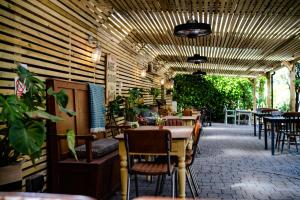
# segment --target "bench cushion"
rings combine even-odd
[[[118,140],[117,140],[113,138],[104,138],[92,142],[92,155],[94,159],[99,158],[105,155],[118,149]],[[78,158],[86,158],[86,145],[82,145],[77,147],[76,146],[75,150],[77,154]]]

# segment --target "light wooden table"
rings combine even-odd
[[[186,126],[192,126],[197,118],[198,116],[199,115],[195,115],[191,116],[168,116],[162,117],[163,120],[174,119],[178,120],[182,120],[183,121],[183,125]]]
[[[185,175],[186,171],[185,164],[185,154],[188,141],[191,136],[193,128],[192,126],[164,126],[164,129],[170,130],[172,136],[172,140],[171,155],[178,156],[178,188],[180,198],[185,198],[185,182],[186,184]],[[125,200],[126,199],[127,185],[127,179],[128,175],[127,166],[127,158],[125,145],[124,140],[124,136],[125,135],[121,134],[115,137],[119,140],[119,154],[120,156],[121,188],[122,199]],[[135,129],[139,130],[153,130],[158,129],[158,126],[141,126]]]

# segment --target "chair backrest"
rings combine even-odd
[[[203,130],[202,131],[202,126],[199,120],[198,119],[195,123],[193,131],[193,142],[192,149],[193,153],[192,156],[192,160],[190,164],[192,165],[194,161],[197,150],[197,148],[200,138],[200,136]]]
[[[284,130],[290,134],[295,135],[300,135],[300,112],[287,112],[282,115],[282,116],[287,119],[289,119],[284,123],[283,128]]]
[[[183,126],[183,124],[182,120],[178,119],[168,119],[165,121],[165,125],[168,126]]]
[[[171,132],[168,130],[142,130],[126,129],[128,130],[124,130],[124,136],[128,165],[127,165],[129,173],[131,172],[131,165],[132,161],[131,156],[138,155],[162,155],[167,156],[168,164],[168,170],[170,174],[170,160],[171,142],[172,138],[171,137]]]
[[[162,154],[167,155],[171,150],[171,132],[168,130],[141,130],[127,129],[129,130],[124,130],[124,136],[126,147],[127,152],[130,154]]]
[[[57,140],[57,134],[64,134],[69,129],[74,129],[76,136],[77,134],[84,135],[91,135],[90,130],[89,109],[88,88],[88,84],[84,83],[72,82],[62,80],[54,79],[48,79],[46,82],[47,89],[48,88],[52,87],[54,91],[64,90],[68,96],[68,103],[67,108],[71,110],[76,111],[76,116],[71,117],[61,111],[55,103],[54,97],[51,96],[47,98],[47,110],[50,114],[57,115],[63,119],[59,122],[55,123],[48,121],[47,124],[47,144],[49,159],[54,162],[69,157],[69,149],[66,140]],[[85,144],[84,141],[76,141],[76,146],[80,145]]]
[[[266,108],[261,108],[261,113],[265,113],[270,114],[274,111],[278,111],[278,109]]]
[[[192,116],[192,110],[190,109],[185,109],[183,112],[183,116]]]
[[[193,149],[195,145],[196,146],[197,146],[199,141],[200,135],[200,131],[202,128],[202,126],[199,120],[196,120],[193,131]]]

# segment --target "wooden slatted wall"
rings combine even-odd
[[[63,79],[72,81],[93,82],[104,85],[105,83],[105,61],[107,53],[112,53],[117,56],[118,72],[118,80],[117,87],[119,87],[119,81],[123,83],[122,95],[126,94],[129,88],[136,87],[142,88],[159,87],[159,78],[149,77],[153,78],[153,82],[148,79],[140,78],[140,70],[149,60],[149,55],[141,56],[129,45],[129,41],[120,43],[107,29],[101,29],[105,22],[105,16],[102,17],[104,21],[100,22],[95,18],[93,13],[77,1],[41,0],[0,0],[0,92],[6,94],[12,94],[14,91],[14,77],[17,75],[13,72],[18,63],[24,63],[28,65],[29,70],[37,74],[43,80],[49,77]],[[36,163],[36,167],[32,166],[31,162],[25,162],[23,166],[23,177],[25,178],[35,173],[41,173],[46,175],[47,160],[46,150],[44,149],[40,160]],[[97,65],[91,62],[91,54],[92,48],[89,44],[87,39],[90,34],[99,40],[102,48],[101,62]],[[152,98],[148,95],[145,95],[145,103],[151,103]],[[111,14],[107,11],[107,15]]]

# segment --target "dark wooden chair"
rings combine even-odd
[[[47,136],[48,174],[47,178],[48,184],[48,191],[53,193],[76,194],[91,196],[100,200],[109,198],[118,188],[120,184],[120,163],[118,153],[118,142],[111,138],[104,138],[104,134],[92,135],[90,132],[88,84],[84,83],[78,83],[59,80],[46,80],[47,88],[52,87],[55,92],[63,88],[68,96],[69,100],[67,108],[76,111],[76,116],[70,117],[60,111],[58,107],[54,102],[52,97],[47,99],[47,109],[49,113],[59,115],[63,120],[57,123],[48,122],[47,127],[48,131]],[[79,159],[78,161],[70,154],[66,140],[66,135],[63,134],[69,129],[74,129],[76,136],[76,146]]]
[[[297,137],[300,138],[300,112],[288,112],[283,114],[283,117],[287,119],[287,121],[281,125],[281,129],[280,131],[282,135],[283,133],[283,138],[281,150],[281,154],[283,151],[283,149],[285,142],[286,139],[288,143],[288,147],[290,150],[290,145],[295,143],[296,147],[298,153],[298,144]]]
[[[186,158],[185,162],[186,166],[186,178],[188,182],[188,185],[193,197],[194,198],[200,194],[197,184],[195,182],[194,174],[191,167],[197,154],[199,139],[200,141],[200,136],[202,132],[202,125],[199,119],[199,117],[197,117],[197,119],[195,123],[192,135],[193,139],[192,149],[186,149]],[[164,175],[163,178],[161,181],[162,182],[158,184],[158,187],[160,187],[159,192],[159,194],[161,194],[163,189],[165,177]],[[177,157],[172,157],[173,161],[177,163],[178,163]],[[177,182],[177,177],[175,177],[175,182]]]
[[[165,126],[183,126],[183,124],[182,120],[178,119],[167,119],[165,122]]]
[[[200,192],[197,185],[195,182],[194,174],[191,167],[197,154],[197,151],[201,133],[202,133],[202,128],[201,124],[199,120],[197,120],[194,126],[193,135],[193,143],[192,148],[191,150],[187,149],[186,152],[186,158],[185,162],[186,166],[186,175],[189,187],[193,197],[194,198],[195,198],[197,194],[198,197]],[[196,193],[196,195],[194,194]]]
[[[128,179],[127,195],[127,199],[129,199],[130,183],[130,175],[134,175],[135,177],[136,196],[138,196],[138,188],[137,175],[145,175],[158,176],[167,175],[172,176],[171,180],[172,192],[172,198],[175,194],[175,186],[174,175],[176,170],[175,163],[172,163],[170,158],[171,146],[171,132],[168,130],[136,130],[130,129],[124,131],[124,136],[127,155]],[[164,156],[168,158],[160,161],[152,161],[141,159],[141,157],[146,155],[159,156]]]

